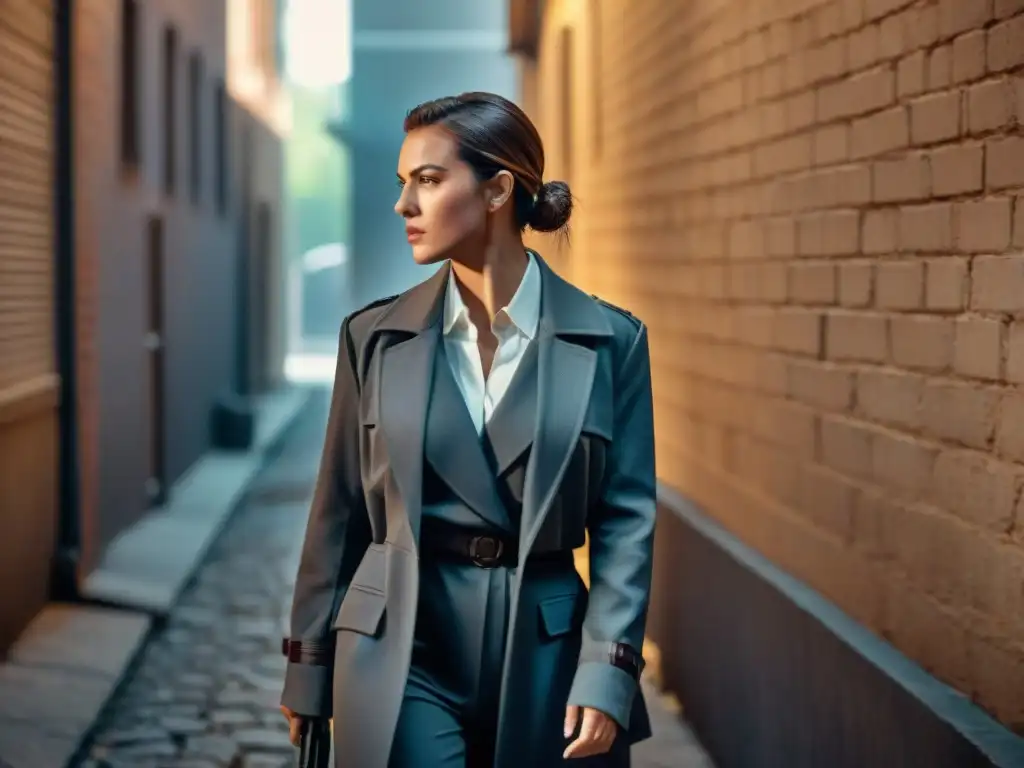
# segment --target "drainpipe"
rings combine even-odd
[[[74,199],[73,118],[73,0],[55,0],[54,45],[55,127],[54,137],[55,327],[56,361],[60,379],[58,473],[59,481],[59,505],[51,588],[55,598],[66,600],[77,597],[79,559],[81,544],[80,497],[78,450],[79,446],[78,429],[75,305]]]

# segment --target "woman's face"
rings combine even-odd
[[[456,140],[445,130],[435,125],[411,130],[403,142],[399,158],[397,175],[401,193],[394,209],[404,220],[414,259],[418,264],[430,264],[455,256],[462,248],[484,238],[488,210],[483,188],[476,178],[470,166],[459,157]]]

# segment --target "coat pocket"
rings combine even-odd
[[[382,627],[386,604],[386,599],[384,593],[353,583],[346,592],[332,628],[340,631],[347,630],[371,637],[377,637]]]
[[[540,628],[543,635],[548,638],[555,638],[569,634],[576,628],[578,612],[579,596],[575,594],[569,594],[545,598],[541,600],[538,606],[540,617]]]

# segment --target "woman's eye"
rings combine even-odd
[[[396,184],[399,189],[403,189],[405,185],[405,181],[398,179],[400,180],[396,180]]]
[[[419,180],[421,184],[429,185],[438,183],[438,180],[432,177],[420,177]]]

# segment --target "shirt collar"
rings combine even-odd
[[[520,284],[509,303],[501,310],[518,330],[531,340],[536,334],[540,317],[541,289],[540,271],[533,254],[527,250],[528,263]],[[468,309],[464,302],[453,274],[449,274],[444,305],[443,334],[447,335],[466,328],[469,322]]]

